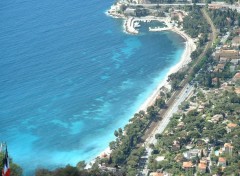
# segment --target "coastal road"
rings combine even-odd
[[[151,130],[151,133],[146,132],[146,139],[144,145],[146,148],[146,152],[144,156],[142,157],[143,161],[141,164],[141,166],[139,170],[139,176],[143,176],[147,175],[148,171],[147,167],[148,161],[148,159],[151,155],[151,149],[148,145],[152,143],[154,144],[158,141],[155,139],[155,134],[163,132],[169,122],[172,115],[178,110],[178,106],[192,93],[194,89],[193,86],[189,85],[188,82],[189,78],[188,80],[189,75],[193,72],[193,68],[202,60],[202,58],[206,53],[209,48],[211,48],[217,36],[217,34],[215,26],[214,26],[212,21],[208,15],[205,9],[202,9],[201,11],[208,24],[210,25],[212,33],[210,34],[210,38],[203,51],[197,59],[197,60],[193,66],[193,67],[188,70],[189,72],[187,79],[185,79],[181,82],[180,86],[183,87],[183,88],[175,92],[170,99],[168,103],[168,107],[167,111],[164,112],[162,121],[160,121],[158,125],[155,125],[155,128]]]
[[[175,101],[173,102],[171,107],[169,107],[165,113],[162,118],[163,118],[160,122],[158,126],[154,129],[149,138],[147,138],[144,144],[146,151],[140,162],[141,163],[140,165],[139,174],[137,175],[142,176],[147,175],[148,171],[147,167],[148,161],[148,159],[151,155],[152,150],[149,146],[149,144],[156,144],[157,142],[156,138],[155,140],[155,135],[157,134],[161,134],[167,126],[170,120],[174,113],[176,113],[178,110],[178,106],[185,100],[193,93],[194,87],[191,85],[187,84],[181,91],[177,97],[175,97]]]
[[[166,4],[168,3],[160,4],[135,4],[131,3],[127,5],[134,7],[141,6],[146,8],[150,8],[166,6],[184,6],[189,5],[193,6],[195,4],[193,3],[178,3]],[[214,5],[224,8],[229,8],[233,10],[238,10],[236,11],[240,12],[240,6],[238,5],[232,5],[220,2],[213,2],[215,3],[210,3],[207,5]],[[195,5],[200,6],[204,6],[207,4],[205,3],[197,3]]]
[[[179,105],[190,96],[194,89],[194,87],[188,84],[181,90],[181,91],[178,97],[176,97],[175,101],[172,105],[172,106],[168,108],[168,110],[163,117],[163,120],[161,121],[159,126],[153,131],[153,135],[146,141],[148,144],[152,144],[150,143],[156,144],[157,140],[155,138],[155,134],[161,134],[164,130],[165,129],[174,113],[176,113],[178,110]]]
[[[178,3],[166,4],[168,3],[160,4],[136,4],[130,3],[129,5],[133,7],[141,6],[147,8],[159,6],[161,7],[162,6],[182,6],[191,5],[195,5],[192,3]],[[196,5],[200,6],[204,6],[207,4],[205,3],[196,3]]]

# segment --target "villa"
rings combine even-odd
[[[230,143],[225,143],[224,146],[224,152],[227,154],[232,155],[233,147]]]
[[[188,162],[183,162],[182,168],[186,170],[188,170],[194,167],[193,163],[190,161]]]

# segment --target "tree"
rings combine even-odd
[[[11,172],[11,176],[22,176],[23,174],[23,170],[20,166],[13,162],[12,158],[10,158],[10,164]],[[3,161],[4,155],[4,153],[2,152],[0,152],[0,161]],[[0,168],[3,168],[3,164],[4,163],[0,162]]]
[[[114,133],[114,134],[117,138],[119,134],[117,130],[115,130]]]
[[[155,120],[158,113],[157,112],[154,108],[154,106],[150,106],[147,108],[147,112],[149,116],[149,117],[151,120]]]
[[[164,108],[166,104],[164,99],[163,98],[159,98],[155,101],[155,105],[162,109],[163,108]]]
[[[23,169],[21,167],[14,163],[12,163],[10,164],[11,172],[11,176],[22,176],[23,174]]]
[[[77,163],[77,168],[80,170],[85,170],[83,169],[87,166],[86,165],[85,161],[81,161]]]
[[[173,91],[177,89],[178,87],[178,81],[177,80],[173,80],[172,82],[171,80],[171,88]]]

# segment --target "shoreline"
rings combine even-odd
[[[190,37],[184,32],[177,28],[173,28],[175,29],[168,30],[166,31],[170,31],[176,33],[182,37],[185,41],[185,48],[178,63],[172,66],[169,70],[164,79],[159,83],[157,87],[154,91],[140,107],[138,110],[138,111],[142,110],[146,111],[147,107],[153,105],[159,94],[161,90],[161,88],[165,87],[169,89],[171,87],[168,81],[167,80],[169,75],[173,74],[171,73],[175,73],[178,71],[192,60],[190,56],[192,52],[196,49],[196,44],[195,44],[193,39]]]
[[[141,110],[146,111],[149,106],[153,105],[155,101],[158,97],[162,88],[166,87],[164,88],[170,89],[171,87],[170,83],[167,80],[169,75],[175,73],[190,62],[191,60],[190,54],[196,49],[196,45],[194,42],[194,40],[183,31],[179,28],[173,26],[169,27],[170,25],[169,19],[163,19],[162,17],[161,22],[165,22],[165,23],[168,27],[169,28],[163,31],[170,31],[175,33],[181,36],[185,41],[185,48],[178,63],[177,63],[171,67],[170,68],[163,80],[160,81],[157,86],[150,95],[143,103],[138,109],[135,113],[139,112]],[[138,31],[133,27],[129,28],[128,24],[132,26],[132,24],[135,20],[138,21],[144,21],[159,20],[155,18],[149,19],[148,17],[146,18],[141,18],[135,19],[132,17],[127,19],[122,17],[124,21],[123,26],[123,31],[128,34],[137,35]],[[97,158],[101,158],[101,156],[105,155],[109,156],[111,153],[110,147],[108,147],[95,157],[92,161],[88,162],[86,168],[90,168],[92,164],[96,161]],[[115,18],[117,17],[115,16],[107,12],[107,16],[108,15],[112,17]],[[159,32],[164,30],[158,30],[156,31],[152,31],[155,32]],[[121,18],[120,16],[116,18]]]

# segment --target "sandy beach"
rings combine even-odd
[[[167,80],[169,75],[178,71],[179,70],[191,61],[191,57],[190,56],[192,52],[196,49],[196,44],[195,44],[193,39],[186,34],[185,32],[180,29],[176,27],[172,27],[170,23],[169,18],[160,18],[161,22],[165,22],[169,29],[168,30],[176,33],[182,36],[185,40],[185,49],[182,55],[180,60],[177,64],[170,68],[170,69],[165,78],[161,81],[153,92],[147,99],[139,108],[137,111],[138,113],[141,109],[142,110],[146,111],[149,106],[153,105],[155,101],[159,95],[162,87],[163,88],[164,87],[170,89],[171,87],[169,83]],[[138,32],[133,26],[133,24],[135,20],[139,21],[143,21],[145,22],[153,20],[159,20],[154,17],[148,18],[150,17],[145,17],[147,18],[140,18],[134,19],[136,18],[131,18],[125,19],[123,29],[124,27],[124,32],[131,34],[138,34]],[[100,157],[103,155],[110,155],[111,151],[109,147],[103,151],[95,158]],[[89,163],[88,162],[87,168],[91,167],[91,163],[93,163],[96,161],[94,160]]]
[[[180,60],[177,64],[170,68],[170,69],[163,81],[160,82],[157,87],[151,95],[142,105],[139,109],[138,111],[142,110],[146,111],[147,107],[153,105],[156,99],[160,93],[162,87],[164,87],[170,89],[171,87],[169,83],[168,81],[167,83],[168,76],[176,72],[186,65],[191,61],[191,53],[196,49],[196,45],[194,42],[194,40],[183,31],[180,29],[176,27],[169,27],[168,31],[171,31],[176,33],[182,36],[185,40],[185,49],[182,55]],[[166,21],[167,26],[169,26],[169,22],[167,18]]]

